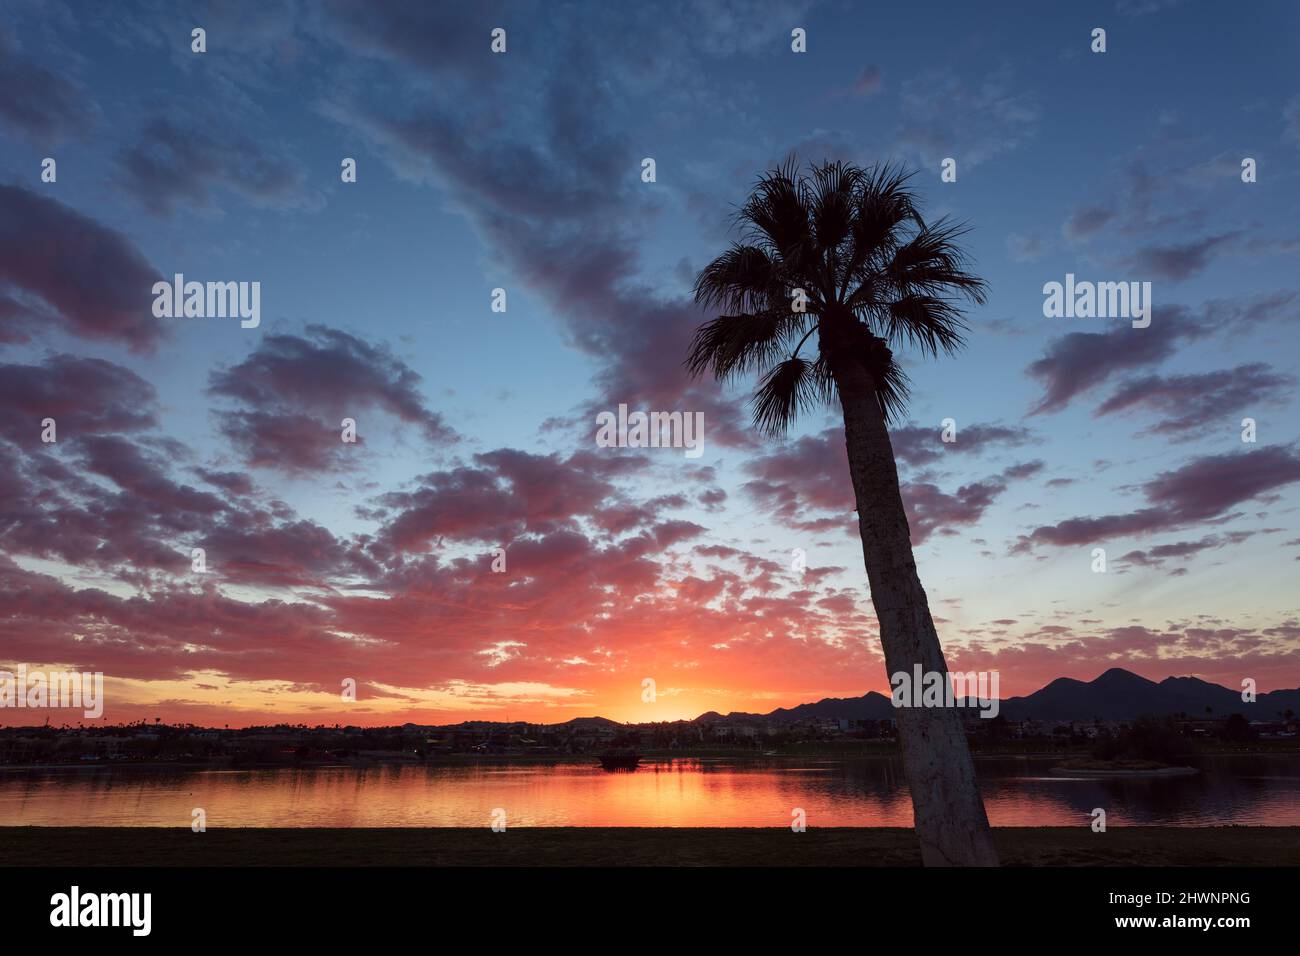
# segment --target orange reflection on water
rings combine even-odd
[[[804,809],[809,826],[911,826],[911,804],[898,758],[781,758],[740,760],[681,759],[644,763],[634,772],[605,772],[592,761],[548,763],[489,763],[241,770],[174,770],[107,768],[0,772],[0,825],[81,826],[189,826],[193,808],[203,807],[209,827],[487,827],[496,808],[505,809],[507,826],[788,827],[795,808]],[[1280,754],[1281,760],[1214,758],[1199,777],[1155,781],[1071,780],[1047,774],[1050,763],[1015,759],[978,761],[989,820],[996,826],[1087,825],[1092,806],[1107,806],[1112,825],[1155,823],[1170,825],[1300,825],[1300,759]]]

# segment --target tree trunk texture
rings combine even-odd
[[[831,361],[844,416],[848,457],[856,501],[863,553],[888,673],[912,672],[917,663],[925,671],[947,675],[946,664],[914,559],[891,441],[870,375],[859,361]],[[911,791],[916,829],[925,866],[997,866],[998,861],[960,714],[955,707],[897,707],[896,718],[905,771]]]

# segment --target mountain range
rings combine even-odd
[[[1215,717],[1240,712],[1250,719],[1277,719],[1288,710],[1300,714],[1300,688],[1259,694],[1253,704],[1243,702],[1241,692],[1192,677],[1170,677],[1157,683],[1121,668],[1111,668],[1090,682],[1060,677],[1032,694],[1000,700],[999,712],[1009,720],[1128,720],[1144,715],[1165,716],[1185,714],[1191,717]],[[874,691],[856,698],[831,698],[760,714],[734,712],[724,715],[709,711],[693,722],[741,722],[759,720],[790,722],[814,719],[888,719],[895,715],[889,696]]]

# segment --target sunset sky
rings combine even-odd
[[[1244,9],[1193,0],[1125,0],[1054,12],[1029,0],[991,22],[974,3],[938,18],[907,4],[811,3],[563,3],[85,4],[1,2],[0,23],[0,665],[104,672],[107,722],[145,718],[210,724],[454,722],[465,719],[682,719],[710,710],[756,711],[886,688],[838,418],[829,411],[804,420],[784,444],[750,429],[747,388],[687,381],[680,363],[701,314],[688,298],[694,274],[734,238],[729,219],[759,172],[788,157],[907,162],[926,213],[970,221],[966,245],[991,290],[957,359],[905,358],[915,397],[894,438],[918,563],[951,665],[999,670],[1004,697],[1121,666],[1154,679],[1189,673],[1233,687],[1252,676],[1262,690],[1300,686],[1300,76],[1300,7],[1281,0]],[[235,318],[154,318],[152,284],[177,273],[191,280],[261,282],[261,326],[245,330]],[[1043,283],[1079,280],[1152,282],[1153,322],[1043,317]],[[705,413],[704,450],[598,448],[595,415],[618,408]],[[0,724],[35,723],[31,711],[0,711]],[[340,442],[342,418],[357,420],[358,444]],[[1107,29],[1107,53],[1089,51],[1093,27]],[[356,158],[357,183],[340,182],[343,158]],[[192,28],[206,29],[207,53],[191,53]],[[956,419],[957,442],[940,442],[941,420]],[[793,28],[807,30],[807,53],[790,51]],[[1241,182],[1244,157],[1257,160],[1258,182]],[[957,160],[957,182],[940,181],[943,158]],[[494,27],[507,30],[507,52],[490,51]],[[57,420],[57,443],[40,441],[45,417]],[[57,160],[57,182],[41,182],[43,158]],[[1107,549],[1107,573],[1091,571],[1095,547]],[[194,547],[206,550],[207,573],[190,570]],[[506,289],[507,312],[491,311],[492,289]],[[1257,421],[1258,442],[1242,442],[1244,417]],[[346,677],[359,685],[355,704],[339,698]],[[657,182],[641,181],[643,158],[655,159]]]

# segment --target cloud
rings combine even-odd
[[[137,136],[137,144],[118,152],[115,181],[150,213],[166,218],[183,206],[198,210],[216,209],[218,191],[223,190],[239,195],[257,207],[271,208],[301,208],[319,205],[319,196],[308,190],[303,169],[287,156],[269,151],[252,138],[210,117],[199,123],[156,117],[147,121]]]
[[[1274,489],[1300,480],[1300,459],[1292,447],[1272,446],[1243,454],[1233,453],[1199,458],[1177,470],[1161,474],[1144,486],[1148,499],[1156,506],[1164,509],[1184,520],[1203,520],[1219,516],[1229,509]]]
[[[835,519],[838,526],[849,528],[853,524],[849,516],[855,507],[849,474],[847,453],[842,428],[832,427],[816,435],[800,437],[764,454],[751,457],[742,467],[752,477],[743,487],[750,496],[772,510],[776,520],[798,527],[808,527],[810,521],[819,522],[824,516],[809,517],[808,511],[833,512],[840,516]]]
[[[852,512],[856,510],[842,430],[833,427],[817,435],[803,437],[763,456],[754,457],[745,463],[744,470],[753,477],[743,487],[750,497],[771,511],[775,518],[790,527],[814,533],[838,530],[856,535],[858,531]],[[1029,478],[1045,466],[1039,461],[1011,465],[999,474],[962,485],[953,493],[944,492],[930,480],[903,481],[900,488],[914,544],[919,545],[936,533],[951,533],[954,527],[976,524],[1013,481]],[[896,456],[913,464],[931,462],[955,449],[973,452],[996,445],[1019,445],[1030,440],[1026,430],[976,424],[960,432],[958,444],[944,445],[933,431],[914,427],[897,430],[902,439],[895,442]]]
[[[309,519],[293,518],[271,523],[258,514],[231,513],[224,521],[205,531],[200,539],[210,562],[210,570],[226,582],[252,584],[262,588],[291,587],[332,588],[345,585],[349,580],[372,581],[380,574],[380,567],[352,541],[338,537],[328,529]]]
[[[1013,261],[1020,263],[1027,263],[1034,262],[1042,258],[1048,250],[1048,244],[1045,238],[1037,234],[1024,235],[1013,233],[1007,236],[1005,241],[1008,253]]]
[[[108,478],[126,494],[148,504],[157,514],[159,520],[175,530],[185,530],[188,515],[214,515],[227,508],[222,498],[175,482],[166,473],[167,457],[149,453],[139,444],[120,435],[80,436],[74,446],[76,455],[89,473]]]
[[[1239,686],[1242,673],[1271,675],[1271,688],[1292,687],[1300,653],[1295,644],[1295,622],[1275,619],[1276,626],[1229,625],[1216,621],[1169,620],[1161,623],[1106,626],[1097,621],[1095,631],[1071,621],[1069,627],[1053,625],[1030,627],[995,646],[991,641],[978,641],[969,647],[954,649],[949,655],[949,666],[958,670],[998,669],[1001,673],[1003,694],[1028,694],[1066,673],[1090,680],[1108,667],[1119,666],[1156,681],[1172,675],[1188,675],[1232,687]]]
[[[879,66],[872,65],[865,68],[859,75],[853,84],[852,91],[857,96],[865,97],[878,94],[883,88],[883,74]]]
[[[81,435],[142,430],[156,426],[157,397],[153,386],[130,370],[104,360],[60,354],[46,358],[40,365],[0,364],[0,435],[18,445],[26,447],[39,443],[40,423],[46,417],[55,419],[58,440],[66,440]]]
[[[1166,416],[1151,428],[1152,432],[1175,436],[1219,423],[1221,427],[1237,427],[1236,412],[1249,410],[1267,402],[1284,402],[1296,381],[1293,377],[1276,373],[1266,363],[1249,363],[1229,370],[1172,376],[1149,375],[1123,383],[1094,413],[1099,416],[1144,408]]]
[[[1162,334],[1152,334],[1150,329],[1134,329],[1126,323],[1104,332],[1070,332],[1052,341],[1043,356],[1028,367],[1027,373],[1044,384],[1044,394],[1029,414],[1035,415],[1062,410],[1076,397],[1127,371],[1159,363],[1175,353],[1181,341],[1198,338],[1209,333],[1185,308],[1175,307],[1153,310],[1152,327],[1158,325]]]
[[[1025,91],[1007,68],[999,69],[974,82],[965,81],[949,68],[930,70],[901,84],[901,110],[906,119],[896,137],[898,149],[917,156],[922,166],[935,167],[946,157],[956,158],[960,168],[973,168],[1019,146],[1033,135],[1040,115],[1036,97]]]
[[[1098,204],[1085,207],[1075,211],[1068,217],[1062,227],[1062,235],[1067,239],[1073,241],[1083,241],[1091,238],[1115,219],[1115,211],[1106,205]]]
[[[4,29],[0,27],[0,89],[5,93],[0,99],[0,120],[39,146],[53,146],[70,137],[85,137],[98,118],[98,110],[85,90],[68,78],[66,71],[57,73],[24,56]]]
[[[1215,254],[1226,248],[1241,235],[1237,232],[1226,232],[1185,243],[1164,245],[1151,245],[1140,247],[1126,257],[1124,261],[1131,263],[1134,272],[1139,276],[1178,281],[1193,277],[1203,271],[1209,264]]]
[[[1109,538],[1136,536],[1174,530],[1223,517],[1233,508],[1281,487],[1300,481],[1300,458],[1292,447],[1274,446],[1246,453],[1234,453],[1196,458],[1176,470],[1161,473],[1142,486],[1148,505],[1133,512],[1092,517],[1075,517],[1054,525],[1043,526],[1022,537],[1013,550],[1021,553],[1039,544],[1061,547],[1079,546],[1101,542]]]
[[[1229,328],[1239,329],[1292,318],[1296,293],[1287,291],[1239,299],[1209,299],[1196,311],[1179,304],[1153,307],[1152,328],[1138,330],[1125,323],[1102,332],[1071,332],[1050,341],[1044,356],[1027,367],[1027,374],[1042,381],[1044,394],[1031,410],[1031,415],[1060,411],[1076,398],[1117,376],[1160,363],[1176,353],[1182,345]]]
[[[242,37],[213,60],[187,54],[184,12],[126,19],[88,10],[80,34],[101,37],[116,57],[146,53],[182,82],[141,102],[117,97],[108,168],[128,195],[160,216],[226,207],[313,208],[312,176],[265,129],[305,109],[325,114],[324,136],[387,166],[401,193],[428,184],[427,200],[455,207],[486,247],[485,273],[509,278],[594,370],[596,396],[575,414],[589,437],[592,411],[615,406],[705,411],[707,443],[756,450],[751,462],[729,454],[709,470],[680,463],[667,475],[651,455],[572,451],[567,425],[540,436],[559,450],[426,453],[455,438],[400,349],[314,327],[289,336],[258,336],[208,378],[203,356],[171,357],[163,376],[168,416],[188,381],[212,389],[214,424],[240,455],[205,459],[161,431],[162,400],[138,372],[60,353],[12,360],[0,369],[0,530],[0,646],[17,657],[108,671],[114,706],[161,706],[166,718],[232,722],[420,720],[520,706],[561,718],[604,710],[647,672],[677,684],[727,688],[728,702],[780,692],[788,703],[836,688],[860,694],[863,675],[883,673],[860,567],[814,566],[794,581],[785,529],[751,521],[758,501],[829,563],[853,550],[853,498],[840,428],[774,446],[756,444],[739,399],[682,375],[681,356],[700,315],[683,294],[701,254],[681,225],[697,212],[715,229],[787,129],[758,115],[774,56],[788,50],[784,3],[593,5],[578,28],[541,6],[335,3],[322,7],[233,5],[210,11],[209,34]],[[961,421],[956,444],[942,445],[937,425],[893,432],[914,539],[933,543],[994,521],[1018,481],[1041,484],[1044,464],[1020,459],[1037,438],[1025,428]],[[74,302],[58,269],[68,261],[74,282],[100,268],[98,251],[76,258],[61,249],[15,281],[11,255],[0,256],[0,339],[21,344],[50,331],[143,350],[171,326],[148,315],[152,268],[131,276],[110,260]],[[983,79],[942,71],[902,88],[909,153],[991,164],[1036,134],[1038,105],[1004,70]],[[1085,634],[1036,627],[1008,661],[1053,678],[1107,656],[1169,650],[1188,666],[1229,666],[1205,655],[1295,668],[1295,624],[1128,627]],[[275,496],[277,476],[250,478],[250,466],[317,474],[345,465],[337,425],[356,405],[366,438],[376,417],[416,437],[426,474],[404,484],[372,485],[350,521],[319,523]],[[1195,415],[1267,394],[1263,374],[1154,375],[1158,350],[1112,376],[1089,369],[1090,348],[1048,350],[1040,381],[1066,404],[1101,380],[1111,395],[1102,415],[1146,411],[1176,423],[1178,396],[1207,389]],[[1096,220],[1074,214],[1069,239],[1136,234],[1167,274],[1206,267],[1180,245],[1206,228],[1156,233],[1142,197],[1180,193],[1181,180],[1155,188],[1139,168]],[[1243,301],[1156,316],[1183,346],[1219,326],[1257,328],[1276,314]],[[1152,488],[1135,523],[1226,521],[1235,507],[1197,519],[1215,504],[1176,482]],[[1134,566],[1171,567],[1200,542],[1192,533],[1129,555]],[[1011,256],[1032,262],[1063,239],[1035,233],[1007,237]],[[343,715],[335,702],[340,673],[360,675],[364,699]],[[61,443],[49,449],[34,443],[42,408],[56,407]],[[11,233],[4,207],[0,253],[46,242],[41,231]],[[300,234],[288,217],[260,217],[275,228],[258,242],[284,245]],[[804,142],[861,148],[850,131],[810,129]],[[649,149],[659,152],[661,183],[640,184],[636,164]],[[503,22],[510,30],[510,56],[490,56],[486,31]],[[329,515],[327,487],[289,489]],[[854,95],[879,96],[881,72],[860,73]],[[1023,605],[997,614],[1001,628],[1041,616]],[[689,156],[675,148],[703,128],[715,142]],[[208,575],[189,573],[189,548],[207,550]],[[1106,338],[1109,364],[1142,343]],[[181,100],[220,117],[158,110]],[[82,217],[66,212],[63,236],[82,237]],[[711,537],[700,509],[727,509]],[[509,573],[492,572],[493,548],[506,547]],[[56,576],[25,569],[34,562],[62,564]],[[1228,477],[1204,471],[1196,481],[1226,486]],[[115,282],[140,293],[123,305]],[[175,427],[201,429],[183,409]],[[850,85],[861,58],[837,73]],[[81,132],[64,118],[51,135]],[[66,51],[95,57],[80,41]]]
[[[589,44],[583,34],[562,31],[544,47],[545,66],[531,57],[524,91],[501,98],[488,117],[469,109],[450,91],[480,80],[490,88],[507,80],[518,66],[485,56],[450,74],[427,53],[470,27],[447,14],[347,5],[334,11],[347,27],[338,39],[386,61],[398,83],[436,86],[403,110],[390,99],[369,103],[354,92],[334,98],[322,107],[328,116],[367,137],[400,178],[443,187],[507,270],[533,291],[561,321],[570,344],[596,360],[599,395],[584,411],[590,414],[626,402],[632,407],[704,412],[708,444],[753,447],[757,442],[740,402],[724,397],[715,382],[690,380],[681,365],[694,330],[706,319],[684,296],[665,294],[657,281],[641,276],[644,226],[672,197],[669,189],[645,189],[638,177],[643,129],[611,118],[637,116],[646,101],[661,106],[681,88],[681,77],[667,72],[637,77],[620,55],[644,48],[623,16],[608,43]],[[761,30],[736,24],[724,48],[746,51],[763,36]],[[673,28],[661,18],[633,14],[639,27],[659,33]],[[679,35],[694,43],[702,33],[692,26]],[[730,21],[732,15],[713,9],[709,14]],[[682,69],[693,70],[690,57],[681,57]]]
[[[614,533],[654,519],[663,508],[672,506],[672,499],[661,499],[658,505],[633,505],[623,500],[613,480],[645,466],[643,457],[580,451],[567,456],[534,454],[511,448],[475,455],[471,464],[424,475],[413,490],[390,492],[379,496],[373,516],[383,520],[375,551],[383,557],[426,549],[442,538],[506,546],[522,535],[574,531],[583,517]],[[623,520],[627,513],[636,516],[632,521]]]
[[[152,315],[152,286],[161,277],[124,236],[58,202],[14,186],[0,185],[0,289],[5,284],[50,306],[53,322],[64,332],[85,339],[120,343],[141,354],[151,352],[165,335],[166,327]]]
[[[958,426],[954,442],[942,441],[943,428],[909,425],[893,429],[890,436],[896,459],[908,465],[916,466],[934,463],[947,456],[966,453],[978,454],[991,447],[1020,447],[1037,440],[1029,429],[1020,426],[975,423]]]
[[[1132,551],[1122,556],[1121,561],[1148,567],[1160,567],[1170,560],[1189,558],[1203,551],[1223,547],[1225,543],[1224,539],[1211,535],[1196,541],[1185,541],[1155,546],[1149,549]]]
[[[1185,238],[1223,220],[1221,201],[1211,191],[1239,181],[1241,154],[1222,152],[1208,159],[1192,130],[1180,130],[1173,119],[1163,119],[1152,132],[1150,140],[1135,149],[1117,176],[1109,177],[1104,198],[1078,206],[1066,217],[1060,232],[1071,243],[1087,243],[1103,233],[1109,242],[1098,254],[1110,268],[1127,270],[1138,267],[1141,277],[1177,281],[1199,274],[1218,256],[1229,251],[1250,253],[1249,242],[1242,237],[1258,234],[1257,224],[1246,229],[1226,230],[1189,241]],[[1139,243],[1136,249],[1116,251],[1122,238]],[[1155,240],[1161,234],[1178,237],[1174,242]]]
[[[1116,7],[1117,12],[1127,16],[1137,16],[1150,14],[1180,6],[1186,0],[1118,0]]]
[[[913,545],[920,545],[936,532],[953,533],[956,527],[974,525],[981,519],[986,511],[1006,489],[1006,484],[997,480],[983,480],[962,485],[953,493],[944,493],[934,484],[922,482],[905,484],[902,488]]]
[[[421,377],[385,346],[371,344],[344,332],[313,324],[300,336],[286,334],[265,336],[250,356],[232,367],[215,370],[210,374],[208,393],[245,407],[215,412],[220,428],[248,464],[290,472],[331,470],[345,466],[350,458],[338,435],[342,419],[377,410],[415,427],[427,442],[440,445],[456,441],[458,436],[440,414],[428,408],[420,391]]]
[[[1284,136],[1291,141],[1300,144],[1300,96],[1295,96],[1286,103],[1283,110]]]
[[[266,587],[333,587],[352,578],[377,576],[379,568],[354,539],[342,538],[309,520],[298,517],[285,502],[255,498],[247,476],[193,468],[216,492],[193,487],[174,476],[185,469],[191,453],[183,444],[148,431],[155,423],[148,404],[136,415],[120,407],[124,397],[153,395],[127,373],[122,385],[92,365],[95,360],[75,360],[90,364],[86,400],[103,399],[102,409],[91,412],[70,408],[61,424],[58,444],[45,446],[29,437],[0,460],[0,548],[5,552],[63,561],[85,574],[93,569],[139,588],[167,589],[177,576],[190,574],[190,548],[203,547],[207,553],[208,577],[190,583],[240,582]],[[93,424],[132,430],[132,434],[97,434],[89,431]],[[82,370],[51,359],[53,374],[76,374]]]
[[[227,439],[243,463],[249,467],[280,471],[292,475],[346,470],[351,460],[350,446],[340,441],[341,428],[324,419],[303,414],[281,411],[237,410],[221,410],[214,413],[218,428]],[[363,431],[356,444],[364,445]]]
[[[146,585],[152,572],[162,570],[178,573],[189,566],[186,541],[218,521],[227,508],[223,499],[171,480],[164,469],[176,450],[169,448],[166,454],[120,435],[75,435],[59,441],[60,452],[46,451],[11,455],[0,468],[0,546],[5,552],[63,561],[84,573],[94,568],[131,584]]]

